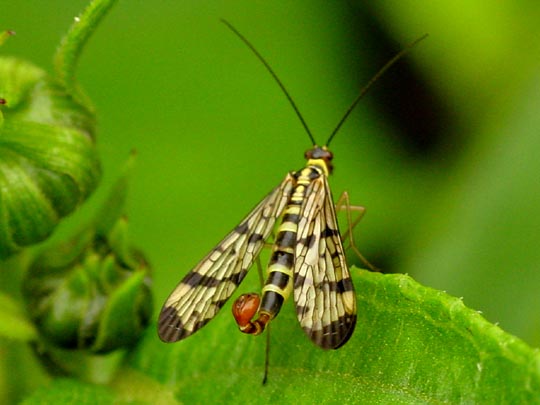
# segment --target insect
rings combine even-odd
[[[233,313],[242,332],[259,335],[277,315],[283,304],[292,291],[299,323],[312,342],[324,349],[336,349],[344,345],[352,335],[356,322],[356,300],[336,216],[336,211],[328,180],[333,168],[332,162],[333,156],[328,146],[351,112],[373,83],[424,36],[410,44],[384,65],[359,93],[323,146],[318,146],[294,102],[278,77],[252,44],[227,21],[222,20],[252,51],[263,64],[284,92],[307,132],[314,147],[305,152],[306,166],[299,171],[288,173],[280,184],[274,189],[213,249],[189,272],[168,297],[159,315],[158,334],[164,342],[174,342],[188,337],[212,320],[243,280],[275,228],[277,221],[281,219],[273,243],[267,274],[261,297],[255,294],[245,294],[239,297],[233,305]]]

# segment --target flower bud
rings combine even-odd
[[[11,57],[0,57],[0,145],[0,259],[5,258],[24,247],[40,242],[49,236],[62,218],[69,214],[90,195],[97,185],[100,177],[100,166],[94,140],[95,121],[91,106],[77,100],[52,78],[48,77],[44,71],[30,63]]]
[[[103,353],[131,345],[136,342],[148,324],[152,313],[152,301],[150,287],[150,269],[142,253],[131,246],[128,237],[128,222],[123,213],[127,192],[128,177],[133,159],[129,159],[123,174],[111,192],[94,222],[70,241],[48,249],[35,258],[23,282],[23,293],[29,313],[38,329],[48,342],[59,348],[70,349],[85,349],[95,353]]]
[[[42,335],[55,346],[67,349],[86,349],[95,353],[103,353],[134,344],[148,324],[151,316],[152,306],[149,271],[148,265],[140,252],[126,246],[127,222],[125,218],[120,218],[109,235],[101,235],[91,232],[85,231],[67,243],[55,247],[44,252],[35,259],[26,276],[23,286],[23,292],[29,313]]]

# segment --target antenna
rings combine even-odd
[[[221,19],[221,21],[246,44],[249,48],[255,55],[263,64],[275,80],[287,98],[301,122],[309,137],[313,145],[317,144],[308,126],[300,112],[296,104],[281,81],[265,59],[249,41],[231,24],[225,19]]]
[[[356,98],[349,107],[329,137],[325,145],[328,146],[331,141],[359,102],[365,95],[372,86],[387,70],[404,56],[421,41],[425,39],[429,34],[425,34],[420,37],[406,46],[391,59],[381,68],[377,72],[360,91],[359,95]]]
[[[373,85],[387,70],[404,56],[421,41],[429,35],[425,34],[407,45],[391,59],[381,68],[377,72],[360,91],[359,95],[355,99],[346,111],[329,137],[325,145],[327,147],[341,127],[359,102]],[[296,104],[279,78],[264,58],[251,43],[248,39],[243,36],[234,26],[225,19],[220,19],[234,34],[240,38],[263,64],[279,86],[287,98],[306,131],[313,145],[317,144],[308,126],[300,112]]]

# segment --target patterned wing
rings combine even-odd
[[[285,208],[290,196],[293,180],[292,175],[287,175],[284,181],[260,202],[236,228],[232,231],[205,257],[199,262],[193,270],[186,275],[169,296],[162,309],[159,317],[158,330],[159,337],[165,342],[173,342],[186,338],[208,323],[215,316],[244,278],[274,227],[275,222]]]
[[[354,330],[356,322],[356,300],[350,274],[347,265],[336,216],[332,195],[326,177],[322,175],[309,186],[301,213],[302,217],[299,224],[294,277],[294,298],[298,319],[305,332],[314,343],[324,349],[337,349],[347,342]]]

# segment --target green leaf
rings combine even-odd
[[[0,293],[0,308],[3,308],[0,312],[0,337],[24,341],[26,342],[35,340],[37,336],[36,331],[32,323],[27,320],[24,310],[20,305],[9,296],[3,293]]]
[[[126,213],[126,200],[127,200],[129,184],[131,180],[131,175],[136,157],[136,152],[132,151],[128,159],[124,165],[120,174],[109,193],[106,199],[102,205],[94,221],[97,233],[101,235],[106,235],[113,231],[113,228],[118,226],[119,218]]]
[[[322,351],[310,343],[298,325],[290,302],[272,325],[269,382],[262,388],[264,339],[238,334],[226,309],[209,325],[195,336],[177,344],[167,345],[158,341],[155,331],[151,331],[132,359],[133,366],[164,383],[174,384],[179,399],[188,402],[233,402],[239,398],[250,398],[255,390],[259,390],[258,403],[301,401],[307,403],[339,401],[344,402],[412,403],[433,402],[521,403],[533,401],[540,396],[540,355],[521,341],[489,323],[478,313],[465,307],[461,300],[420,285],[406,275],[386,275],[353,269],[358,301],[358,319],[356,331],[349,343],[335,351]]]
[[[110,299],[103,311],[101,322],[102,326],[97,332],[97,336],[93,345],[96,349],[103,351],[111,347],[114,348],[125,346],[127,342],[135,341],[139,336],[139,332],[148,326],[148,320],[151,316],[152,306],[152,297],[146,285],[148,276],[146,269],[135,271],[132,277],[126,279],[118,288],[116,292]]]

